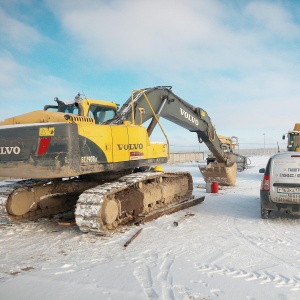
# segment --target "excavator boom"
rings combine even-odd
[[[130,120],[136,123],[143,123],[151,119],[150,125],[148,126],[147,131],[150,136],[160,117],[164,118],[192,132],[195,132],[200,143],[204,142],[215,158],[214,163],[210,163],[207,167],[201,167],[200,170],[206,182],[218,181],[219,185],[235,185],[236,177],[237,163],[240,170],[244,170],[247,165],[247,158],[232,152],[225,151],[222,142],[216,133],[215,129],[207,112],[201,108],[193,106],[173,93],[170,86],[159,86],[152,88],[146,88],[141,90],[133,91],[131,96],[123,105],[114,119],[108,121],[109,124],[120,124],[125,120]],[[143,112],[141,116],[140,110]]]
[[[226,156],[221,147],[221,142],[217,136],[214,128],[208,115],[205,110],[193,106],[188,103],[173,93],[170,87],[161,86],[157,87],[133,91],[132,97],[131,97],[124,103],[115,119],[108,121],[110,123],[119,124],[126,120],[132,120],[136,123],[140,123],[139,108],[145,108],[142,117],[142,123],[144,123],[150,119],[152,120],[147,130],[150,136],[157,123],[157,118],[162,117],[192,132],[196,132],[198,136],[199,142],[203,141],[216,157],[219,162],[229,162],[230,157]],[[150,107],[151,104],[152,110]]]

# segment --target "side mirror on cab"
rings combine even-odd
[[[261,168],[260,170],[259,168],[259,173],[265,173],[265,168]]]

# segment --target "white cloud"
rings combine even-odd
[[[50,75],[45,75],[32,68],[20,64],[8,53],[0,53],[0,97],[2,106],[5,102],[5,110],[0,110],[0,120],[27,112],[29,111],[43,109],[44,105],[54,103],[53,100],[55,96],[67,99],[77,91],[70,83],[63,79]]]
[[[15,86],[22,77],[26,72],[26,68],[23,67],[16,63],[13,58],[9,53],[1,53],[0,51],[0,66],[1,64],[0,73],[0,88],[4,89],[10,89],[15,87]]]
[[[0,8],[0,28],[1,40],[6,43],[6,47],[10,47],[12,46],[18,49],[23,50],[28,50],[33,46],[31,45],[42,41],[43,38],[38,31],[34,28],[18,20],[11,17]]]
[[[165,75],[169,72],[178,72],[204,70],[255,68],[281,63],[282,56],[274,47],[271,53],[267,43],[266,36],[272,36],[275,41],[280,30],[280,35],[292,37],[299,35],[299,26],[294,24],[288,12],[278,5],[260,2],[250,2],[239,10],[228,7],[220,1],[198,1],[192,0],[184,1],[164,0],[142,1],[138,0],[124,1],[117,0],[113,1],[68,1],[60,2],[49,0],[48,3],[61,21],[64,28],[77,42],[84,56],[92,55],[95,60],[99,60],[109,68],[125,67],[131,70],[156,70]],[[286,46],[282,45],[279,51],[289,52]]]
[[[78,2],[71,1],[58,4],[58,2],[51,2],[54,11],[58,13],[64,27],[74,38],[80,40],[86,52],[90,53],[97,57],[103,56],[113,65],[131,65],[131,69],[144,67],[151,68],[159,66],[177,69],[184,64],[187,69],[207,65],[207,61],[213,62],[214,58],[211,52],[221,41],[225,42],[224,36],[224,30],[217,21],[224,13],[221,6],[215,1],[143,1],[133,0],[131,1],[103,1],[99,2],[87,1],[83,5]]]
[[[296,26],[293,22],[291,14],[277,5],[276,3],[271,3],[260,1],[251,1],[247,6],[245,12],[254,18],[254,21],[258,23],[257,25],[261,26],[268,31],[273,35],[276,34],[276,37],[280,36],[285,39],[289,38],[298,37],[300,33],[299,26]]]

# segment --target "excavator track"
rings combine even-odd
[[[60,181],[38,180],[30,179],[8,184],[0,187],[0,215],[1,221],[21,221],[32,220],[48,216],[73,209],[74,210],[79,194],[85,190],[97,185],[98,183],[90,181],[70,180]]]
[[[165,173],[144,172],[140,173],[135,173],[122,177],[115,181],[110,183],[105,183],[85,191],[80,196],[76,205],[75,214],[76,222],[82,232],[90,232],[102,235],[107,235],[110,231],[115,230],[121,225],[133,221],[140,216],[168,206],[168,205],[188,199],[192,198],[193,182],[190,173]]]
[[[9,198],[15,191],[20,190],[29,189],[33,187],[34,186],[39,185],[45,183],[45,181],[30,179],[28,180],[24,180],[16,182],[9,183],[0,187],[0,216],[1,220],[12,221],[23,220],[30,219],[30,214],[17,216],[11,215],[10,214],[7,210],[7,202]],[[40,212],[36,212],[37,216]]]
[[[61,212],[75,209],[76,223],[83,232],[91,232],[99,234],[107,235],[111,230],[115,230],[119,226],[135,220],[140,217],[164,208],[175,203],[192,198],[193,182],[190,173],[172,173],[140,172],[121,177],[111,182],[106,182],[99,185],[99,181],[69,180],[62,181],[34,180],[32,179],[9,183],[0,187],[0,221],[19,221],[34,220],[42,217],[46,217]]]

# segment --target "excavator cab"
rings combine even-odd
[[[59,100],[56,96],[54,99],[55,102],[57,102],[57,105],[48,105],[44,106],[44,110],[47,111],[58,112],[68,114],[72,114],[80,116],[84,116],[92,118],[95,120],[95,124],[102,124],[107,121],[112,119],[116,116],[118,105],[112,102],[107,102],[99,100],[86,99],[82,99],[79,94],[72,100]]]
[[[300,138],[299,131],[297,131],[293,130],[288,133],[288,151],[300,151]]]
[[[98,124],[102,124],[107,121],[114,118],[116,114],[116,110],[111,107],[107,106],[94,105],[90,105],[89,107],[88,116],[95,119],[95,123]]]

